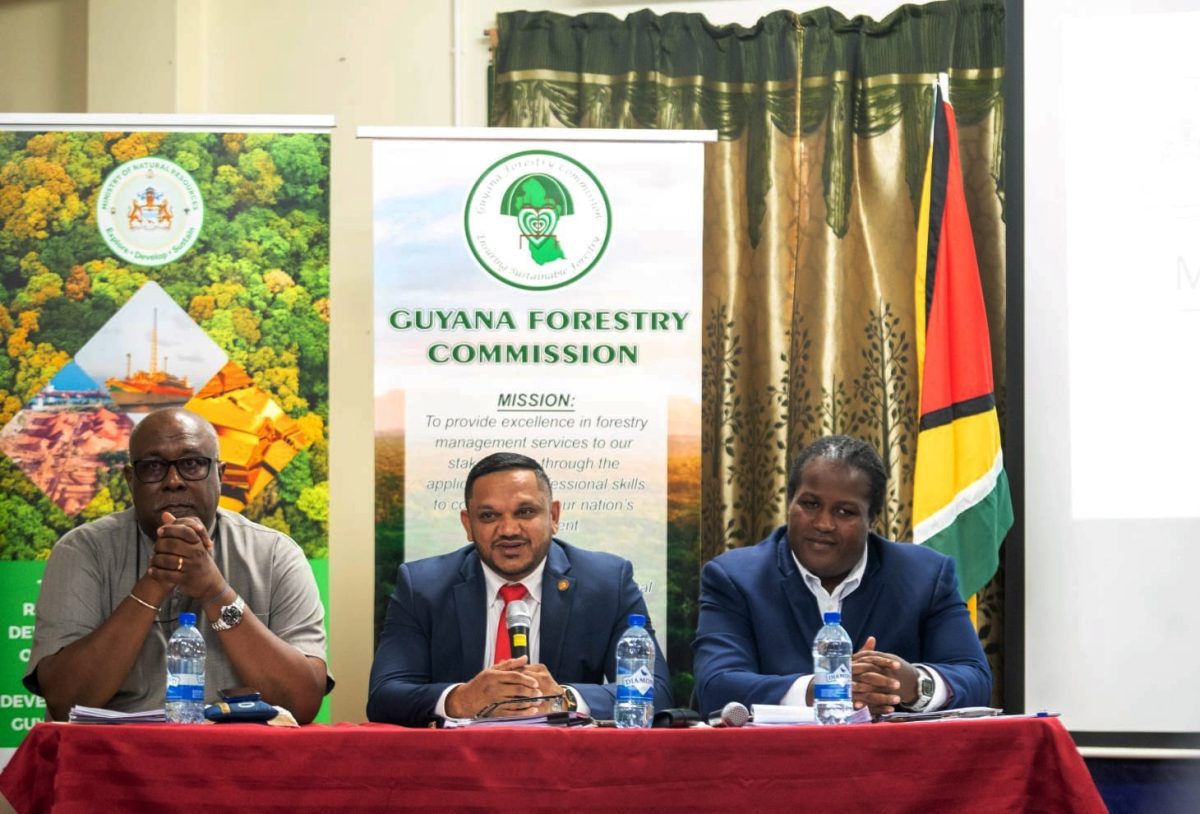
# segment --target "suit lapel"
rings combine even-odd
[[[872,533],[868,539],[868,559],[862,582],[842,603],[842,623],[856,649],[862,646],[869,631],[874,628],[885,629],[886,625],[881,626],[873,623],[871,618],[881,593],[884,580],[879,577],[881,549]],[[797,645],[808,646],[823,623],[820,607],[797,569],[784,533],[777,544],[777,557],[782,587],[801,637]]]
[[[461,675],[472,676],[478,673],[482,665],[481,659],[485,649],[487,606],[482,568],[477,554],[472,550],[465,559],[460,571],[460,580],[454,587],[454,599],[461,645]]]
[[[803,578],[796,567],[784,530],[776,546],[777,565],[781,575],[781,588],[786,598],[798,631],[799,640],[792,644],[805,649],[809,648],[821,624],[821,614],[816,599],[805,584]]]
[[[575,579],[570,576],[571,565],[563,549],[556,541],[552,541],[543,573],[542,586],[540,629],[540,660],[552,675],[557,675],[560,671],[564,642],[575,594]]]
[[[861,583],[842,603],[842,622],[856,649],[861,647],[870,631],[887,629],[887,624],[873,624],[871,617],[880,595],[884,580],[879,577],[881,548],[876,542],[875,535],[871,534],[867,541],[868,557],[866,568]]]

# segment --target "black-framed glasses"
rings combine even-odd
[[[173,460],[151,459],[141,459],[131,463],[133,471],[138,480],[144,483],[157,483],[165,479],[170,468],[174,466],[181,478],[190,481],[198,481],[203,480],[209,476],[213,459],[209,457],[189,456]]]
[[[484,707],[476,714],[475,718],[505,717],[526,714],[525,709],[543,702],[552,702],[550,706],[552,712],[565,710],[566,706],[565,694],[561,693],[554,695],[543,695],[527,697],[521,697],[495,702]]]

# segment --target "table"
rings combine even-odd
[[[633,810],[842,811],[861,805],[873,812],[1105,812],[1104,805],[1068,733],[1055,718],[1009,718],[835,727],[748,727],[740,729],[642,730],[493,727],[462,730],[409,730],[382,724],[315,726],[293,729],[255,725],[89,725],[48,723],[36,725],[0,776],[0,790],[17,812],[178,811],[192,812],[461,810]]]

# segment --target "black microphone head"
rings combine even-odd
[[[671,708],[657,711],[653,717],[652,728],[684,728],[701,724],[702,720],[699,713],[694,710],[686,708]]]
[[[743,727],[751,718],[750,712],[746,706],[739,702],[733,701],[726,704],[721,710],[720,719],[721,724],[728,727]]]
[[[506,611],[506,628],[512,628],[517,627],[530,628],[532,620],[532,615],[528,604],[522,600],[514,600],[508,604]]]

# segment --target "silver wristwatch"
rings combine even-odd
[[[917,686],[918,695],[916,699],[912,704],[907,707],[910,711],[919,712],[925,710],[932,700],[935,690],[935,683],[928,670],[923,667],[918,665],[913,665],[918,675]]]
[[[230,604],[221,607],[217,619],[211,622],[211,628],[215,631],[223,631],[231,629],[241,623],[243,615],[244,601],[240,596],[236,595],[234,601]]]

